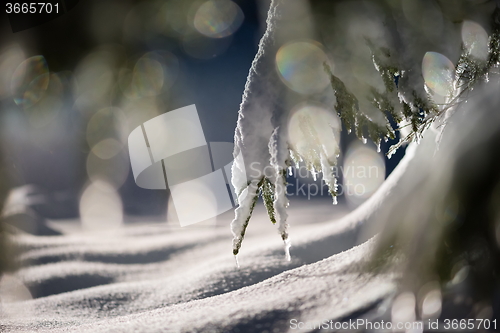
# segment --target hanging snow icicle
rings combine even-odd
[[[288,228],[287,220],[288,218],[288,214],[286,210],[289,204],[289,202],[286,196],[286,187],[287,183],[286,178],[286,171],[289,166],[290,162],[289,150],[287,146],[280,138],[279,127],[274,130],[269,143],[269,150],[271,155],[270,164],[274,167],[275,175],[275,190],[273,206],[274,211],[278,218],[278,232],[280,233],[281,237],[285,244],[285,251],[286,259],[291,260],[289,250],[291,244],[287,230]]]

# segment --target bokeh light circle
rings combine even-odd
[[[421,311],[424,318],[434,318],[438,317],[441,312],[442,308],[442,296],[441,291],[438,284],[436,282],[436,287],[428,291],[425,295],[422,302],[422,307]]]
[[[279,49],[276,55],[276,63],[277,69],[284,83],[291,89],[302,94],[310,94],[317,93],[325,89],[328,85],[330,81],[328,76],[324,69],[324,64],[329,62],[327,56],[319,43],[308,41],[300,41],[286,44]]]
[[[489,40],[488,35],[484,28],[480,25],[472,21],[464,21],[462,25],[462,32],[461,30],[463,44],[470,54],[474,57],[481,60],[487,60],[488,54],[488,48]]]
[[[392,322],[414,322],[416,318],[415,310],[416,304],[416,299],[414,294],[410,292],[404,292],[395,297],[393,302],[391,310],[391,318]]]
[[[288,132],[289,142],[291,146],[302,158],[314,164],[319,163],[320,155],[322,152],[328,160],[334,161],[339,153],[339,143],[341,126],[337,115],[333,112],[319,105],[304,104],[299,106],[294,110],[288,124]]]
[[[40,55],[31,57],[22,62],[17,68],[13,74],[11,82],[11,90],[16,104],[25,107],[25,108],[30,107],[37,103],[43,96],[49,85],[50,77],[48,66],[44,57]]]
[[[159,94],[162,88],[164,80],[163,73],[163,68],[160,62],[153,58],[147,56],[147,55],[140,58],[137,62],[134,69],[132,80],[132,88],[136,96],[154,96]]]
[[[113,185],[114,188],[120,188],[126,180],[130,170],[130,162],[127,156],[120,149],[119,153],[111,157],[104,159],[95,154],[93,149],[87,156],[86,167],[88,177],[92,182],[105,181]]]
[[[450,96],[453,90],[453,85],[455,73],[455,65],[445,56],[436,52],[428,52],[423,56],[422,67],[422,73],[426,86],[436,93],[442,96]]]
[[[92,147],[92,153],[96,155],[98,157],[102,159],[109,159],[117,155],[122,150],[123,146],[121,142],[116,139],[112,138],[109,138],[102,140]]]
[[[81,197],[79,205],[82,226],[85,231],[97,232],[100,231],[117,229],[121,227],[123,223],[123,205],[119,194],[116,190],[113,185],[102,180],[97,180],[99,181],[92,182],[84,191]]]
[[[208,37],[215,38],[221,38],[226,37],[234,33],[239,28],[243,21],[244,16],[242,11],[236,3],[228,0],[210,0],[203,3],[198,9],[194,17],[194,26],[198,32]]]
[[[364,145],[359,142],[356,142],[350,145],[345,156],[344,160],[342,173],[343,177],[343,191],[349,203],[354,205],[358,205],[371,196],[385,180],[385,161],[381,154],[376,152],[374,148]]]
[[[160,51],[156,52],[149,52],[145,54],[136,61],[133,70],[126,68],[119,69],[118,82],[120,88],[126,97],[133,99],[156,96],[162,93],[171,87],[175,82],[179,73],[179,62],[176,56],[167,51]]]
[[[121,137],[122,128],[126,127],[126,118],[121,109],[114,107],[107,107],[109,108],[104,108],[95,113],[88,122],[86,134],[88,144],[91,149],[93,147],[103,140],[109,138],[117,138]]]

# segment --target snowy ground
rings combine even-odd
[[[251,222],[239,256],[240,268],[236,268],[231,249],[231,236],[229,226],[232,213],[225,214],[214,226],[197,226],[181,228],[172,223],[132,223],[117,231],[95,234],[78,232],[78,223],[51,224],[67,232],[62,236],[48,237],[25,235],[15,236],[23,249],[19,257],[22,267],[17,273],[4,276],[0,283],[0,332],[46,331],[57,332],[75,331],[84,332],[193,332],[285,332],[290,330],[290,320],[313,322],[333,319],[340,320],[377,308],[395,291],[395,273],[372,274],[365,266],[374,242],[370,241],[353,248],[358,242],[361,220],[341,207],[331,205],[330,199],[308,202],[292,201],[290,209],[290,232],[293,243],[291,250],[292,262],[285,261],[282,241],[260,204]]]

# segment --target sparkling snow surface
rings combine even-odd
[[[217,226],[204,226],[181,228],[174,223],[128,224],[119,231],[94,234],[79,232],[77,226],[64,236],[47,237],[24,235],[15,236],[23,251],[19,257],[23,266],[17,273],[4,276],[0,283],[0,332],[46,331],[57,332],[69,331],[90,332],[167,332],[171,331],[252,332],[269,331],[281,332],[290,330],[290,320],[313,321],[342,318],[392,295],[395,289],[395,273],[372,274],[365,266],[374,244],[373,239],[356,247],[364,214],[349,214],[340,206],[333,206],[329,199],[309,202],[292,201],[290,209],[292,238],[291,261],[285,261],[282,242],[276,235],[276,228],[269,221],[260,202],[257,207],[239,256],[240,268],[236,268],[231,249],[230,214],[217,221]]]

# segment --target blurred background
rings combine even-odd
[[[157,115],[191,104],[196,105],[207,142],[233,142],[239,106],[250,66],[258,49],[258,43],[265,29],[265,22],[269,1],[189,0],[79,0],[64,14],[40,25],[14,33],[8,16],[2,12],[0,20],[0,132],[4,161],[4,172],[13,191],[9,194],[5,210],[7,216],[14,216],[17,227],[35,234],[58,234],[45,221],[81,218],[82,228],[88,230],[114,228],[139,216],[154,216],[160,220],[166,218],[169,190],[143,190],[135,184],[131,170],[127,144],[127,136],[133,129]],[[338,165],[373,165],[378,168],[376,179],[368,177],[363,185],[368,187],[361,197],[354,195],[347,202],[352,209],[370,196],[394,167],[403,152],[389,161],[374,150],[374,145],[351,145],[356,139],[342,130],[341,148],[347,158]],[[292,196],[310,199],[314,197],[328,199],[328,190],[306,173],[289,176]],[[309,184],[316,183],[318,187],[307,192],[297,191],[302,183]],[[382,147],[385,152],[391,141]]]
[[[52,219],[73,218],[82,212],[83,223],[98,215],[110,221],[120,220],[120,210],[127,216],[140,215],[165,216],[169,191],[142,190],[134,183],[126,142],[129,133],[140,124],[162,113],[191,104],[196,104],[207,142],[233,142],[237,113],[249,68],[257,50],[259,40],[265,28],[263,24],[267,4],[253,1],[191,1],[81,0],[65,14],[41,25],[13,33],[7,16],[4,12],[0,22],[0,78],[1,140],[11,187],[19,188],[9,198],[11,213],[26,211],[26,204],[40,217]]]

